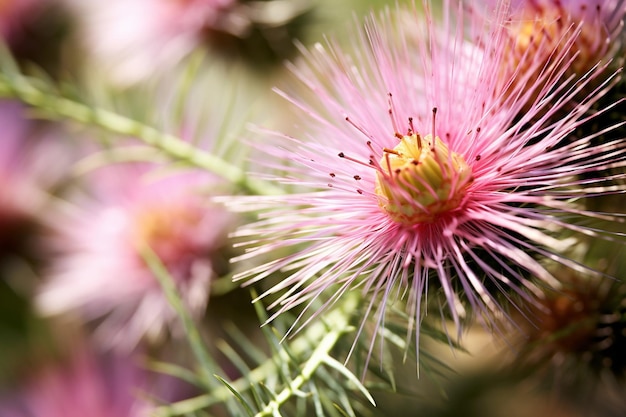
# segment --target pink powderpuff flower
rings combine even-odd
[[[144,245],[148,245],[162,261],[176,282],[179,294],[194,317],[200,317],[204,313],[212,280],[224,272],[224,248],[232,221],[229,214],[209,202],[207,196],[199,194],[200,187],[208,186],[207,176],[196,172],[179,173],[160,177],[146,165],[124,165],[103,168],[90,177],[86,186],[95,196],[73,200],[79,211],[66,218],[55,214],[52,218],[59,236],[51,242],[53,250],[59,252],[37,300],[38,310],[47,315],[74,312],[89,320],[103,318],[95,334],[110,347],[132,348],[144,337],[153,341],[179,319],[168,303],[159,283],[143,260],[140,249]]]
[[[556,56],[563,50],[568,50],[560,58],[569,61],[568,68],[564,76],[582,77],[596,66],[617,58],[618,66],[623,63],[624,56],[623,33],[626,4],[625,0],[513,0],[508,18],[505,24],[508,46],[504,49],[505,59],[505,71],[512,72],[526,73],[526,78],[519,82],[536,82],[540,72],[545,71],[547,66],[556,65]],[[497,7],[497,0],[489,0],[480,7]],[[572,32],[577,32],[576,37],[571,36]],[[570,38],[570,43],[563,41]]]
[[[518,60],[524,54],[530,59],[542,43],[548,46],[545,51],[549,53],[566,36],[567,32],[577,27],[581,33],[574,41],[575,46],[570,53],[579,53],[570,70],[582,75],[601,60],[610,58],[618,52],[623,52],[622,35],[626,13],[626,1],[618,0],[514,0],[511,3],[511,11],[507,25],[508,32],[513,36],[515,44],[514,55]],[[492,0],[486,3],[491,4],[497,3]]]
[[[603,67],[565,87],[555,84],[522,84],[500,79],[503,53],[491,53],[505,47],[504,21],[510,12],[502,1],[488,23],[459,4],[445,0],[441,16],[434,16],[426,2],[423,10],[399,8],[370,21],[355,36],[352,55],[332,43],[307,50],[301,65],[290,67],[301,84],[289,92],[281,92],[300,113],[295,136],[270,131],[266,142],[256,142],[268,165],[282,172],[273,179],[291,186],[295,193],[268,197],[233,197],[225,200],[231,209],[261,213],[258,222],[242,226],[235,235],[245,241],[246,253],[235,260],[275,258],[236,276],[251,285],[279,273],[284,277],[259,297],[275,294],[272,318],[297,306],[305,306],[297,321],[301,326],[350,291],[361,289],[367,302],[365,317],[374,315],[378,330],[383,324],[387,307],[402,297],[413,320],[407,326],[419,342],[419,324],[426,313],[427,295],[444,297],[439,308],[448,311],[461,337],[464,305],[487,325],[495,325],[494,317],[506,313],[499,296],[531,300],[540,293],[537,286],[559,285],[547,268],[550,263],[577,270],[587,270],[565,254],[576,243],[575,235],[601,235],[606,232],[585,227],[583,220],[611,216],[585,211],[578,200],[616,191],[603,186],[602,170],[626,164],[625,144],[613,142],[590,148],[590,138],[569,139],[573,131],[584,122],[584,113],[613,81],[609,77],[579,105],[556,121],[550,118],[593,79],[601,76]],[[541,81],[556,80],[568,69],[564,59],[541,76]],[[537,94],[540,100],[526,112],[520,113],[527,96]],[[316,299],[324,304],[313,313],[308,311]],[[502,94],[502,84],[514,86],[511,94]],[[573,43],[576,32],[562,42]],[[558,237],[560,231],[568,231],[569,238]]]
[[[72,7],[77,10],[77,14],[82,22],[84,39],[88,48],[112,73],[113,80],[123,84],[129,84],[141,80],[154,71],[155,66],[172,65],[201,44],[206,31],[225,25],[232,24],[229,17],[230,10],[239,2],[235,0],[115,0],[104,2],[97,0],[69,0]]]
[[[86,347],[76,348],[70,360],[63,364],[48,364],[33,370],[32,376],[24,385],[0,402],[0,414],[4,417],[140,417],[149,416],[154,407],[145,396],[153,388],[148,373],[139,368],[131,357],[96,354]]]

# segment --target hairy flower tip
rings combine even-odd
[[[545,267],[552,262],[571,269],[586,269],[569,258],[568,252],[578,237],[611,235],[585,225],[591,218],[612,216],[583,210],[582,199],[616,191],[604,187],[602,174],[607,168],[626,164],[626,143],[611,143],[590,149],[590,138],[567,140],[598,96],[592,93],[556,122],[552,118],[579,90],[542,89],[535,104],[520,116],[524,96],[503,94],[499,77],[505,56],[491,52],[505,46],[501,29],[510,11],[495,14],[487,27],[481,15],[465,13],[463,5],[445,1],[440,17],[425,10],[397,8],[367,22],[354,41],[352,55],[332,43],[305,51],[304,62],[290,67],[301,84],[279,93],[292,103],[300,118],[295,136],[272,132],[259,146],[269,167],[280,170],[275,179],[291,186],[289,195],[265,197],[236,196],[224,199],[232,210],[260,212],[260,221],[242,226],[236,234],[248,249],[237,261],[261,261],[259,265],[236,276],[252,284],[276,275],[283,277],[261,296],[275,296],[276,315],[295,307],[306,306],[295,329],[324,309],[312,305],[332,306],[347,291],[362,289],[367,318],[374,318],[376,332],[384,326],[386,308],[394,302],[406,303],[408,333],[419,337],[419,326],[432,300],[442,296],[438,307],[451,318],[461,336],[463,319],[475,316],[488,327],[507,312],[502,299],[534,299],[542,294],[538,287],[560,285]],[[542,73],[540,81],[558,89],[558,68]],[[574,83],[581,88],[604,74],[600,67]],[[578,176],[589,172],[590,178],[581,182]]]
[[[621,394],[626,374],[626,360],[623,353],[626,348],[626,286],[623,282],[603,277],[587,277],[571,274],[566,277],[559,277],[563,283],[563,290],[547,292],[540,305],[531,306],[526,316],[518,320],[526,336],[519,344],[519,353],[514,358],[516,367],[535,370],[537,377],[544,381],[552,381],[559,392],[585,403],[589,401],[597,402],[599,393],[603,402],[612,396],[620,399],[619,404],[612,404],[613,409],[622,411],[625,404]],[[606,392],[612,391],[613,395],[605,396]],[[615,397],[615,392],[621,393]]]
[[[382,169],[377,172],[375,189],[375,193],[382,197],[380,204],[393,220],[406,225],[413,225],[423,223],[431,223],[439,216],[458,207],[462,201],[466,188],[472,180],[471,170],[463,158],[455,152],[451,152],[438,136],[433,140],[430,134],[423,138],[414,132],[410,136],[401,136],[399,144],[392,149],[384,149],[384,154],[380,162]]]
[[[199,194],[200,187],[207,185],[207,176],[196,173],[177,173],[151,179],[150,167],[131,165],[106,167],[89,178],[88,188],[95,193],[94,197],[73,200],[80,211],[69,218],[52,212],[50,221],[59,233],[51,242],[51,250],[56,253],[48,278],[37,300],[39,309],[44,314],[76,313],[89,320],[103,318],[96,334],[111,347],[131,348],[142,338],[154,341],[179,321],[144,258],[145,247],[151,249],[167,269],[175,282],[180,296],[195,318],[204,313],[212,280],[226,273],[226,256],[227,236],[234,218],[223,209],[207,201],[208,197]]]

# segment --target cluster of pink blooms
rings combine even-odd
[[[161,341],[170,333],[180,334],[179,320],[142,256],[142,248],[148,248],[156,254],[171,275],[186,307],[195,319],[202,319],[209,298],[211,282],[227,270],[227,262],[224,258],[228,232],[233,227],[233,216],[211,203],[206,195],[209,186],[216,183],[212,177],[199,172],[162,170],[156,164],[140,163],[105,166],[78,178],[73,176],[70,147],[62,145],[61,132],[29,120],[24,106],[11,102],[2,102],[0,106],[3,133],[0,142],[0,266],[4,267],[4,260],[20,255],[25,248],[16,246],[15,239],[29,230],[28,253],[36,253],[44,262],[42,279],[29,284],[17,283],[19,287],[33,287],[33,306],[40,315],[59,317],[59,324],[94,327],[92,340],[83,342],[84,348],[76,348],[71,364],[64,363],[35,371],[20,393],[6,394],[8,400],[0,400],[0,414],[4,416],[69,416],[73,415],[132,416],[148,416],[150,400],[139,401],[137,395],[143,389],[152,393],[150,385],[155,378],[136,368],[135,359],[126,356],[149,343]],[[0,268],[0,277],[14,281],[11,270]],[[102,350],[115,351],[104,356],[120,359],[102,359]]]
[[[587,225],[589,220],[604,216],[586,209],[583,201],[624,189],[607,183],[606,169],[626,166],[626,144],[621,140],[594,144],[593,138],[614,127],[604,126],[590,137],[575,137],[574,132],[591,118],[589,110],[620,76],[616,69],[624,53],[621,40],[626,3],[622,1],[534,1],[466,5],[444,0],[440,15],[426,7],[400,8],[369,20],[353,37],[353,53],[333,42],[313,47],[292,70],[299,82],[278,91],[298,109],[302,120],[294,137],[278,133],[258,147],[289,175],[275,178],[301,190],[287,195],[229,201],[241,211],[261,209],[260,221],[242,227],[237,235],[252,242],[240,261],[267,255],[268,250],[286,254],[237,276],[251,285],[283,270],[288,275],[260,297],[277,294],[271,306],[277,315],[301,305],[300,324],[319,313],[318,304],[328,308],[352,290],[363,291],[367,311],[381,329],[389,306],[404,302],[414,327],[408,331],[419,338],[419,325],[435,299],[443,315],[451,318],[461,337],[463,318],[472,315],[490,327],[506,312],[505,303],[533,302],[543,287],[559,288],[550,268],[568,268],[593,274],[592,269],[578,263],[571,254],[578,237],[612,235]]]
[[[34,218],[45,230],[37,244],[47,256],[33,295],[34,309],[43,316],[67,319],[89,327],[99,347],[125,353],[180,330],[180,321],[144,257],[145,249],[153,251],[165,266],[193,320],[204,317],[212,283],[227,272],[228,246],[235,237],[243,251],[231,261],[251,267],[235,276],[247,285],[260,284],[274,317],[295,309],[299,315],[290,331],[295,331],[353,291],[361,292],[365,313],[359,333],[373,320],[374,333],[381,332],[391,306],[400,306],[409,315],[408,336],[419,344],[420,324],[433,308],[462,335],[465,319],[476,317],[485,327],[498,326],[526,301],[539,307],[543,288],[560,289],[555,268],[593,275],[597,272],[577,260],[575,248],[583,238],[624,240],[619,233],[596,227],[594,220],[617,221],[624,217],[591,210],[584,201],[625,192],[626,140],[595,140],[618,126],[603,126],[595,133],[579,138],[575,133],[608,109],[596,109],[597,102],[618,82],[624,54],[625,0],[528,0],[480,2],[443,0],[441,7],[397,6],[369,19],[355,31],[351,45],[330,41],[303,51],[300,61],[288,66],[294,77],[276,90],[292,105],[298,122],[295,136],[264,130],[266,137],[254,139],[254,159],[263,165],[263,176],[290,189],[283,195],[234,195],[211,199],[216,177],[193,171],[168,170],[155,163],[113,163],[78,176],[65,161],[55,138],[30,138],[34,126],[25,119],[22,107],[11,102],[0,103],[0,237],[17,219]],[[127,80],[136,80],[159,65],[189,53],[208,31],[235,24],[236,0],[73,0],[80,10],[104,9],[85,33],[99,38],[91,45],[107,56],[127,55],[114,70]],[[132,390],[142,387],[144,375],[126,363],[101,366],[99,354],[86,347],[69,367],[41,372],[22,392],[23,405],[1,408],[2,416],[148,416],[149,404],[138,400]],[[259,215],[232,233],[239,212]],[[5,39],[13,29],[8,18],[0,21]],[[106,39],[98,30],[113,23],[117,29]],[[265,280],[280,275],[283,279],[267,287]],[[136,20],[149,11],[150,18]]]
[[[121,163],[80,173],[77,157],[92,154],[93,148],[72,141],[63,136],[77,136],[49,122],[38,122],[27,107],[15,102],[0,102],[0,280],[5,280],[32,303],[33,313],[62,327],[89,329],[93,336],[89,340],[73,343],[74,348],[64,353],[69,359],[37,369],[30,369],[24,385],[13,392],[4,392],[4,374],[0,383],[0,416],[148,416],[156,399],[153,384],[163,380],[138,368],[135,353],[147,346],[158,347],[167,336],[181,336],[180,321],[142,255],[144,248],[153,251],[171,276],[185,307],[194,319],[203,319],[213,280],[229,271],[226,249],[229,231],[234,225],[234,216],[210,202],[209,194],[218,186],[214,176],[190,170],[172,170],[155,163]],[[147,9],[155,13],[158,21],[151,21],[149,29],[117,19],[105,24],[117,26],[111,35],[124,37],[112,41],[130,45],[132,53],[147,54],[150,67],[155,65],[152,53],[166,53],[165,49],[188,52],[206,26],[219,25],[234,0],[186,1],[92,2],[114,14],[116,7],[136,7],[133,16],[144,16]],[[30,24],[44,4],[62,3],[53,1],[20,0],[0,2],[0,34],[10,48],[28,39]],[[30,262],[34,255],[36,277],[18,275],[13,268]],[[37,350],[36,358],[45,357],[51,346]],[[179,383],[167,388],[167,398]],[[145,39],[131,39],[139,31]],[[203,144],[210,146],[210,138],[204,137]]]

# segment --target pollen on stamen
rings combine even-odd
[[[422,138],[414,129],[410,118],[408,135],[404,135],[393,149],[383,148],[383,155],[380,161],[381,170],[377,172],[375,188],[375,194],[379,196],[379,206],[396,222],[410,226],[426,223],[431,223],[444,213],[455,209],[460,205],[466,192],[467,187],[473,180],[471,169],[461,155],[451,151],[441,139],[430,134]],[[437,110],[433,109],[433,117]]]

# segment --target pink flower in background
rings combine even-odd
[[[586,269],[568,258],[565,251],[573,245],[577,234],[602,234],[571,221],[574,215],[586,220],[598,216],[577,205],[577,199],[606,193],[600,172],[612,165],[625,166],[624,143],[607,143],[591,149],[590,138],[569,139],[585,112],[603,90],[594,91],[583,103],[557,120],[550,118],[593,78],[601,76],[601,67],[566,91],[554,83],[544,90],[540,83],[525,85],[501,77],[503,53],[491,53],[507,46],[502,30],[508,11],[503,1],[488,25],[475,14],[454,14],[463,8],[444,1],[442,17],[400,8],[370,22],[354,36],[351,55],[334,44],[316,46],[306,53],[304,62],[292,68],[302,87],[281,93],[299,110],[301,118],[293,136],[276,133],[266,141],[255,141],[269,164],[283,172],[275,178],[299,191],[291,194],[264,198],[237,197],[226,200],[234,210],[260,211],[260,221],[242,227],[236,235],[248,240],[247,253],[238,260],[275,258],[238,276],[250,285],[280,273],[284,277],[260,297],[276,294],[275,314],[319,300],[327,308],[347,292],[358,289],[368,294],[366,316],[374,313],[377,324],[382,325],[387,307],[400,298],[404,299],[418,338],[428,296],[441,297],[440,308],[449,312],[460,334],[465,305],[483,321],[503,312],[500,295],[531,299],[538,291],[531,276],[546,285],[559,285],[545,267],[550,263],[573,269]],[[556,65],[540,76],[540,81],[556,80],[568,67]],[[525,96],[538,93],[540,100],[525,113]],[[319,313],[317,306],[314,313],[303,312],[300,321]],[[502,94],[501,85],[514,85],[507,95]],[[561,239],[558,232],[568,230],[570,237]],[[483,48],[470,47],[467,38]],[[565,52],[557,50],[554,57],[562,57]]]
[[[621,0],[515,0],[511,2],[511,9],[505,24],[508,46],[503,49],[505,65],[510,73],[517,71],[527,78],[520,82],[536,82],[540,72],[550,65],[558,65],[554,52],[562,53],[562,59],[570,62],[564,76],[582,77],[595,66],[617,58],[620,65],[624,57],[623,37],[624,19],[626,15],[626,2]],[[497,1],[490,0],[485,3],[495,8]]]
[[[626,13],[626,2],[619,0],[513,0],[511,4],[511,11],[507,24],[507,28],[516,43],[514,51],[518,60],[522,54],[531,56],[543,42],[547,47],[544,53],[549,53],[553,49],[567,37],[567,33],[580,29],[580,35],[573,40],[572,54],[578,51],[579,55],[575,60],[572,69],[577,71],[586,66],[585,72],[600,60],[610,58],[621,49],[621,39]],[[495,6],[496,0],[490,0],[486,4]]]
[[[167,302],[160,285],[144,262],[139,250],[142,245],[148,245],[159,257],[175,280],[181,297],[195,317],[203,315],[209,295],[211,280],[224,273],[223,249],[227,242],[226,236],[232,224],[232,218],[222,209],[210,204],[207,196],[201,194],[202,188],[211,184],[206,175],[188,172],[166,175],[158,174],[147,166],[126,165],[103,168],[87,179],[86,186],[96,197],[73,200],[80,211],[71,218],[55,217],[60,236],[53,242],[53,250],[61,252],[55,257],[52,269],[37,301],[40,310],[46,314],[74,312],[89,320],[105,317],[96,332],[110,346],[131,348],[144,336],[153,339],[161,335],[169,325],[178,321],[177,315]]]
[[[106,355],[96,355],[88,349],[76,348],[71,360],[63,364],[49,364],[35,370],[29,380],[21,387],[11,387],[17,390],[0,402],[0,415],[6,417],[149,417],[152,407],[145,395],[152,389],[148,373],[138,368],[131,358],[127,357]]]
[[[155,67],[171,65],[186,55],[202,42],[206,31],[224,26],[237,24],[228,17],[232,7],[237,4],[237,0],[115,0],[103,2],[99,0],[70,0],[82,22],[85,42],[88,48],[112,73],[114,80],[123,83],[133,83],[154,72]]]
[[[0,3],[0,32],[5,42],[10,43],[22,34],[27,22],[34,20],[34,16],[41,12],[41,5],[48,2],[46,0],[2,0]]]
[[[0,125],[3,129],[0,133],[0,191],[0,232],[5,238],[11,228],[17,227],[23,222],[32,220],[37,217],[49,198],[48,192],[57,184],[65,171],[66,162],[69,156],[68,148],[60,144],[58,139],[43,127],[28,119],[23,106],[17,103],[3,100],[0,104]]]

